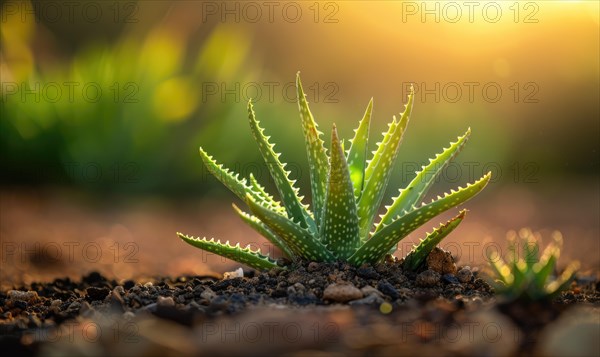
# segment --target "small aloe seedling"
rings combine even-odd
[[[539,246],[540,238],[539,234],[535,234],[529,229],[524,228],[517,233],[513,231],[508,233],[509,245],[508,258],[505,262],[500,255],[488,255],[487,259],[494,274],[492,284],[498,293],[510,300],[514,299],[539,300],[548,300],[553,298],[569,287],[580,264],[576,261],[569,264],[562,274],[555,279],[550,279],[554,273],[562,244],[562,235],[558,232],[553,232],[553,240],[539,257]]]
[[[419,227],[439,214],[470,199],[486,186],[492,176],[488,173],[478,180],[426,203],[421,203],[424,196],[444,167],[463,147],[470,135],[470,129],[433,158],[395,198],[375,226],[374,222],[391,175],[394,162],[412,110],[414,93],[412,88],[405,109],[398,119],[394,117],[372,157],[367,160],[369,130],[372,110],[372,99],[369,103],[347,151],[343,148],[334,124],[331,134],[330,148],[328,153],[309,107],[298,75],[296,79],[298,103],[308,158],[312,197],[311,208],[304,204],[285,167],[255,116],[252,103],[247,104],[251,130],[278,191],[281,201],[275,200],[253,177],[241,178],[219,164],[200,147],[200,154],[205,165],[212,174],[248,205],[250,213],[244,212],[234,204],[235,211],[244,221],[278,247],[292,260],[307,260],[323,262],[344,261],[356,266],[381,261],[389,252],[393,252],[398,242]],[[186,243],[223,256],[258,269],[266,269],[277,266],[276,261],[260,252],[211,239],[191,237],[177,233]],[[418,266],[436,245],[462,221],[466,211],[462,211],[459,215],[430,233],[411,253],[411,265]]]

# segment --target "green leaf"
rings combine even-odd
[[[312,208],[317,226],[321,225],[321,218],[326,192],[326,185],[328,166],[328,159],[323,140],[321,138],[322,132],[320,132],[311,112],[302,87],[299,72],[296,77],[298,104],[302,125],[308,159],[309,171],[311,185],[312,199]]]
[[[249,100],[248,107],[248,111],[250,126],[261,153],[270,173],[273,178],[289,217],[295,222],[299,223],[303,227],[316,231],[316,227],[301,201],[303,199],[298,194],[298,189],[293,186],[294,182],[289,179],[290,172],[285,170],[285,164],[282,164],[279,159],[280,154],[275,153],[273,149],[274,145],[268,142],[269,137],[264,135],[264,130],[259,125],[254,113],[252,104]]]
[[[412,210],[414,206],[418,204],[433,184],[439,174],[447,165],[460,151],[464,146],[471,133],[470,127],[463,136],[459,137],[455,143],[450,143],[450,146],[441,153],[437,154],[434,158],[429,160],[429,164],[423,167],[421,171],[417,173],[416,177],[411,181],[405,189],[401,189],[399,195],[393,199],[393,205],[386,207],[387,211],[375,228],[375,233],[398,217],[405,212]]]
[[[492,176],[489,172],[476,182],[469,184],[464,188],[459,187],[457,191],[452,190],[451,193],[446,193],[443,197],[439,197],[428,204],[424,204],[418,208],[407,213],[383,228],[362,245],[349,259],[350,263],[356,265],[364,262],[375,263],[382,259],[389,250],[402,239],[411,232],[434,217],[443,212],[466,201],[481,191],[487,184]]]
[[[414,92],[411,88],[411,92],[408,97],[408,102],[405,106],[405,110],[399,122],[394,119],[373,157],[369,163],[365,171],[365,182],[363,191],[358,202],[358,209],[360,233],[360,237],[363,242],[367,241],[376,213],[382,200],[390,177],[392,172],[392,167],[398,153],[399,146],[409,120],[413,102]]]
[[[253,214],[257,216],[268,228],[285,242],[296,255],[305,259],[322,262],[329,262],[335,260],[334,256],[309,230],[302,227],[289,219],[261,206],[253,201],[251,195],[246,196],[248,206]]]
[[[200,155],[206,167],[210,173],[241,199],[245,200],[246,193],[250,191],[250,187],[248,186],[245,178],[239,178],[239,174],[234,174],[228,168],[223,168],[223,164],[219,164],[200,147],[199,150]]]
[[[272,209],[278,213],[284,213],[286,212],[284,207],[282,207],[280,202],[275,200],[271,195],[267,193],[262,185],[260,185],[252,173],[250,173],[249,176],[250,185],[252,189],[252,191],[256,193],[255,199],[258,199],[259,202],[262,202],[265,207]]]
[[[554,281],[548,285],[546,291],[550,295],[547,297],[551,299],[556,297],[563,291],[567,289],[575,278],[578,270],[580,266],[578,261],[570,263],[560,276]]]
[[[545,249],[539,261],[533,268],[536,273],[536,283],[538,287],[543,288],[547,281],[549,277],[554,271],[557,262],[560,255],[560,250],[562,246],[562,235],[558,232],[554,232],[553,237],[554,241],[549,244]]]
[[[259,250],[253,251],[249,248],[241,248],[239,243],[232,247],[227,240],[226,244],[219,241],[215,241],[214,238],[210,240],[188,236],[181,233],[176,233],[180,238],[187,243],[203,250],[211,252],[246,265],[259,270],[264,270],[273,268],[278,266],[275,261],[267,256],[260,253]]]
[[[494,272],[497,278],[503,283],[506,288],[513,282],[513,278],[509,267],[504,262],[499,255],[495,260],[488,256],[487,259],[490,264],[490,266]]]
[[[262,222],[258,218],[243,211],[238,207],[234,204],[232,204],[233,208],[243,221],[276,246],[288,257],[292,259],[296,258],[295,254],[292,251],[287,245]]]
[[[247,193],[251,194],[254,199],[260,204],[275,210],[276,212],[285,214],[285,210],[281,207],[280,203],[273,200],[274,199],[264,192],[259,192],[262,188],[254,184],[250,186],[245,178],[240,178],[238,173],[234,175],[229,169],[224,168],[222,164],[219,164],[200,147],[199,149],[200,155],[205,165],[211,174],[221,182],[239,198],[244,201]]]
[[[351,141],[351,145],[347,157],[350,174],[354,190],[354,194],[357,199],[359,198],[363,188],[366,163],[366,156],[368,149],[368,142],[369,130],[373,104],[373,99],[371,98],[364,115],[359,124],[359,126],[355,131],[355,136]]]
[[[436,246],[461,223],[466,213],[466,210],[462,210],[458,215],[449,221],[443,224],[427,235],[425,239],[421,240],[418,246],[415,246],[409,254],[405,258],[404,263],[404,267],[414,271],[418,269],[425,261],[427,257]]]
[[[327,246],[337,258],[345,260],[355,252],[360,242],[355,198],[346,160],[340,143],[335,125],[332,130],[330,174],[328,179],[327,194],[324,207],[323,219],[321,226],[321,242]]]

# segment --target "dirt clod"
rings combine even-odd
[[[457,268],[451,253],[443,250],[437,247],[435,247],[428,256],[426,260],[427,268],[441,274],[457,274]]]

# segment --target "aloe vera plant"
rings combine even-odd
[[[253,176],[242,178],[220,165],[200,147],[200,155],[208,170],[248,206],[250,213],[244,212],[234,204],[235,211],[246,223],[279,248],[292,260],[307,260],[324,262],[346,261],[355,266],[381,261],[389,252],[393,252],[398,242],[420,226],[439,214],[470,199],[486,186],[492,176],[489,172],[478,180],[438,197],[427,203],[422,203],[423,198],[447,163],[457,155],[470,136],[470,129],[433,158],[395,198],[375,225],[374,222],[385,192],[400,145],[412,111],[414,94],[412,87],[404,111],[398,118],[394,117],[372,157],[367,160],[369,131],[373,103],[370,101],[347,151],[342,146],[335,125],[332,129],[330,147],[327,152],[320,132],[310,110],[298,75],[296,79],[298,103],[308,159],[312,196],[311,207],[303,203],[300,195],[269,139],[255,117],[252,102],[247,103],[250,127],[263,158],[274,181],[281,201],[268,194]],[[176,233],[187,243],[258,269],[266,269],[277,266],[276,261],[258,251],[205,238],[198,238]],[[459,225],[467,211],[463,212],[431,233],[409,254],[411,266],[417,267],[441,240]]]
[[[571,262],[557,279],[550,279],[555,272],[562,245],[562,235],[558,232],[554,232],[552,241],[545,249],[540,258],[539,253],[540,236],[525,228],[520,230],[518,234],[514,231],[509,233],[509,254],[507,262],[498,255],[488,255],[488,261],[493,273],[491,282],[498,293],[508,299],[547,300],[554,298],[562,291],[568,288],[574,278],[579,265],[577,261]]]

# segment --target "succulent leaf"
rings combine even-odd
[[[414,247],[411,251],[405,258],[404,263],[404,267],[414,271],[418,269],[425,261],[427,257],[436,246],[461,223],[467,211],[463,209],[458,215],[447,222],[441,225],[426,236],[426,238],[421,241],[418,246]]]
[[[181,233],[176,233],[182,240],[191,245],[227,258],[260,270],[265,269],[269,269],[277,267],[276,261],[262,254],[258,251],[252,251],[249,247],[243,248],[240,247],[239,243],[232,247],[229,242],[223,243],[217,240],[211,239],[191,237]]]
[[[269,229],[283,240],[295,254],[306,259],[317,261],[323,261],[327,262],[335,260],[334,256],[309,230],[302,227],[289,219],[261,206],[253,201],[251,196],[247,195],[247,202],[253,214],[257,216],[262,222],[266,224]]]
[[[337,130],[334,124],[332,131],[332,137],[330,154],[331,156],[330,171],[328,179],[327,193],[325,202],[321,230],[322,243],[326,245],[333,254],[339,259],[345,260],[355,252],[360,242],[359,236],[358,221],[356,206],[353,189],[347,162],[337,134]]]
[[[328,171],[328,157],[325,149],[323,140],[321,138],[322,132],[320,132],[311,112],[308,105],[298,72],[296,79],[298,103],[307,152],[310,178],[312,195],[312,208],[314,215],[314,219],[318,227],[320,227],[322,213],[326,192],[326,183]]]
[[[549,282],[550,278],[556,267],[562,243],[562,237],[559,232],[554,232],[554,241],[547,246],[541,258],[538,260],[538,253],[540,237],[535,235],[528,229],[522,229],[518,235],[512,230],[508,235],[510,253],[506,262],[500,257],[493,259],[488,255],[488,261],[495,278],[503,283],[501,284],[493,283],[498,293],[509,299],[548,300],[555,298],[562,291],[568,288],[574,278],[579,265],[577,261],[570,263],[559,277]],[[516,253],[520,242],[523,246],[523,251],[525,255],[521,257]]]
[[[389,250],[402,239],[411,232],[437,215],[468,200],[482,190],[487,184],[491,177],[491,173],[488,173],[477,181],[468,185],[464,188],[460,188],[456,191],[452,190],[450,193],[446,193],[443,197],[439,197],[428,204],[424,204],[418,208],[407,213],[383,228],[362,245],[349,260],[353,264],[359,264],[359,262],[364,262],[375,263],[384,257]]]
[[[243,211],[238,207],[234,204],[232,204],[233,208],[243,221],[276,246],[288,257],[292,259],[296,259],[296,256],[287,245],[284,241],[283,241],[275,234],[262,222],[255,216],[249,214]]]
[[[251,172],[249,175],[249,181],[252,191],[256,193],[255,197],[259,202],[263,202],[264,206],[273,210],[279,213],[285,213],[286,211],[284,207],[282,207],[280,202],[275,200],[270,194],[266,192],[265,188],[258,182]]]
[[[413,103],[414,91],[411,89],[405,109],[401,116],[400,122],[393,121],[374,155],[373,159],[369,163],[365,172],[365,181],[363,191],[358,202],[358,210],[361,242],[367,241],[376,213],[382,200],[390,177],[392,172],[392,167],[397,156],[399,146],[409,120]]]
[[[228,169],[219,164],[200,147],[199,149],[200,155],[205,165],[211,174],[226,186],[231,191],[242,200],[245,201],[245,197],[247,193],[250,193],[255,200],[260,204],[264,206],[272,209],[279,213],[286,214],[285,211],[278,202],[274,201],[272,197],[265,193],[260,191],[261,188],[254,186],[255,185],[250,186],[245,178],[240,178],[238,174],[234,174]]]
[[[567,289],[575,278],[576,277],[576,273],[580,266],[579,262],[575,261],[570,263],[557,280],[554,281],[549,284],[546,289],[549,298],[553,298],[559,295],[562,291]]]
[[[468,138],[470,131],[435,157],[395,199],[371,235],[371,229],[391,175],[393,165],[412,110],[414,91],[412,87],[404,110],[399,120],[394,117],[371,159],[367,160],[368,139],[373,103],[371,99],[346,153],[334,124],[329,158],[320,132],[310,111],[299,75],[296,79],[298,103],[308,157],[312,196],[312,214],[308,209],[285,168],[264,130],[256,119],[252,104],[248,102],[248,114],[251,130],[279,194],[280,202],[268,193],[251,173],[248,179],[241,178],[215,161],[200,147],[200,154],[205,165],[212,174],[248,205],[252,214],[242,211],[236,205],[232,206],[243,221],[279,248],[294,261],[300,259],[327,262],[341,260],[357,266],[378,261],[405,236],[438,214],[464,202],[482,190],[490,180],[489,173],[476,182],[446,194],[430,203],[417,206],[443,168],[461,149]],[[265,269],[276,266],[273,260],[257,252],[209,240],[179,235],[187,242],[197,247],[222,255],[259,269]],[[496,265],[505,285],[517,281],[527,282],[533,270],[539,270],[540,282],[552,270],[556,257],[550,254],[548,263],[527,264],[515,261],[510,265],[500,262]],[[406,257],[406,264],[412,268],[418,267],[432,249],[462,221],[464,214],[462,210],[458,216],[433,231]]]
[[[285,166],[279,161],[279,155],[273,150],[274,144],[269,143],[268,138],[264,133],[264,129],[260,127],[259,123],[256,119],[251,101],[248,102],[248,111],[250,126],[255,139],[257,141],[260,151],[278,190],[289,217],[295,222],[299,223],[303,227],[316,231],[316,227],[301,201],[298,193],[298,189],[293,186],[293,182],[289,179],[289,172],[285,170]]]
[[[377,225],[375,232],[379,231],[382,228],[398,217],[402,212],[412,210],[413,206],[418,204],[433,184],[439,174],[447,165],[460,151],[464,146],[470,135],[471,132],[470,127],[465,134],[458,138],[456,142],[450,144],[450,146],[442,152],[438,154],[432,159],[430,159],[430,163],[421,170],[405,189],[401,189],[399,195],[395,197],[392,205],[387,210],[385,214]]]
[[[359,198],[363,188],[366,165],[366,157],[368,149],[368,142],[369,130],[372,112],[373,100],[371,97],[363,117],[359,124],[359,126],[355,131],[355,135],[351,142],[351,146],[349,150],[347,158],[349,171],[353,186],[356,199]]]

